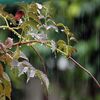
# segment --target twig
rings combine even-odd
[[[93,75],[85,68],[75,60],[71,57],[68,58],[77,65],[78,65],[79,69],[80,68],[90,75],[98,86],[100,89],[100,84],[99,83]]]
[[[23,42],[19,42],[12,45],[14,46],[18,46],[26,44],[35,43],[35,42],[38,43],[43,43],[41,44],[45,43],[43,44],[49,47],[53,47],[51,45],[46,42],[48,41],[45,42],[37,40],[32,40],[30,41],[26,42],[28,41]],[[95,82],[99,87],[100,89],[100,84],[99,83],[93,75],[86,69],[80,64],[77,62],[71,57],[68,58],[73,61],[77,66],[78,64],[78,68],[79,67],[86,72],[92,77]],[[0,28],[6,28],[10,30],[15,33],[18,37],[24,39],[22,40],[27,40],[25,38],[21,36],[18,32],[14,30],[15,28],[16,27],[13,28],[9,27],[9,25],[6,19],[6,17],[5,17],[0,14],[1,17],[3,17],[6,23],[6,25],[4,26],[0,26]],[[66,56],[66,53],[57,48],[56,50]],[[41,58],[41,60],[42,60],[42,59]]]
[[[0,15],[4,20],[6,22],[6,26],[10,27],[9,26],[8,22],[6,18],[7,17],[4,17],[1,13]]]
[[[30,41],[18,42],[13,44],[13,46],[19,46],[27,44],[38,43],[47,43],[49,41],[45,41],[35,40],[30,40]]]
[[[71,57],[68,57],[69,59],[77,65],[79,66],[77,67],[79,67],[91,76],[95,82],[98,86],[100,89],[100,84],[92,74],[92,73],[85,68],[75,60]],[[61,50],[57,48],[56,50],[66,56],[67,56],[67,54]],[[49,47],[51,47],[51,45],[49,44],[46,45]]]

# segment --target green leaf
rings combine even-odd
[[[66,53],[67,56],[72,56],[73,53],[76,52],[76,49],[73,47],[69,45],[66,45],[65,41],[61,40],[60,39],[57,43],[57,45],[58,49],[59,49]]]
[[[37,25],[39,24],[33,20],[28,20],[30,21],[26,21],[22,23],[20,27],[21,27],[24,32],[28,32],[31,27],[38,29]]]
[[[38,16],[32,12],[28,13],[29,18],[33,19],[35,21],[40,24],[41,24],[41,23]]]
[[[0,80],[1,78],[0,82],[0,100],[6,100],[5,97],[6,97],[10,98],[8,99],[11,100],[11,83],[8,75],[4,72],[3,75],[2,79],[1,77]],[[4,97],[1,98],[2,95]]]
[[[14,51],[13,59],[18,59],[20,56],[20,50],[18,46],[17,47],[17,48],[15,52]]]
[[[66,45],[64,49],[64,51],[67,55],[69,57],[70,55],[71,57],[73,53],[77,51],[76,50],[74,47],[67,45]]]

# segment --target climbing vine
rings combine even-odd
[[[27,78],[26,82],[27,82],[32,78],[37,77],[43,82],[47,89],[48,91],[49,84],[48,76],[41,71],[35,68],[29,61],[28,57],[26,57],[26,56],[21,49],[21,45],[26,45],[28,49],[29,48],[31,47],[36,53],[40,60],[43,66],[45,67],[45,64],[43,59],[39,52],[36,50],[35,45],[41,44],[48,48],[50,48],[55,54],[57,53],[61,54],[66,57],[66,59],[70,60],[73,62],[80,68],[91,76],[95,82],[99,87],[100,89],[100,85],[99,83],[91,73],[76,61],[72,58],[73,53],[77,52],[76,48],[73,47],[70,42],[72,41],[76,42],[77,41],[74,35],[67,26],[65,26],[61,23],[56,23],[48,13],[48,12],[47,8],[43,5],[37,3],[25,4],[27,3],[22,3],[20,4],[16,4],[16,5],[18,8],[17,12],[14,14],[10,13],[5,10],[6,5],[0,5],[0,18],[3,22],[3,24],[0,24],[0,29],[5,30],[5,29],[12,33],[14,33],[12,34],[19,38],[18,39],[17,43],[13,38],[9,37],[4,41],[0,41],[0,100],[6,100],[6,97],[10,99],[8,100],[11,100],[11,93],[12,89],[11,84],[11,80],[5,70],[5,67],[8,67],[10,72],[14,72],[12,71],[15,70],[17,71],[17,76],[19,77],[24,74],[28,75],[27,76]],[[66,37],[66,39],[65,41],[61,39],[56,41],[52,39],[49,39],[47,32],[48,31],[53,32],[50,30],[54,30],[56,34],[59,33],[64,33]],[[15,50],[11,50],[14,48],[16,48]]]

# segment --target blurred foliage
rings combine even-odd
[[[77,60],[79,62],[85,67],[92,72],[99,81],[100,83],[100,63],[99,59],[100,55],[99,41],[100,29],[100,0],[34,0],[34,2],[39,2],[45,5],[49,9],[47,9],[49,13],[57,23],[61,22],[63,23],[71,29],[75,34],[78,41],[77,45],[76,46],[73,42],[72,44],[76,47],[78,51],[77,52],[74,56]],[[41,54],[45,56],[43,57],[47,60],[46,64],[50,58],[53,59],[53,63],[55,63],[53,68],[49,68],[47,65],[47,73],[51,80],[50,81],[52,85],[51,87],[55,88],[55,90],[59,88],[60,88],[60,93],[59,97],[61,97],[61,100],[99,100],[100,98],[100,89],[98,88],[90,77],[79,69],[72,68],[74,69],[67,69],[63,71],[58,68],[57,65],[57,60],[59,59],[55,59],[54,53],[53,55],[52,52],[49,56],[49,53],[47,53],[51,51],[45,50],[44,52],[44,48],[41,48],[40,44],[38,47]],[[40,63],[37,58],[33,51],[29,50],[23,46],[22,50],[23,49],[26,55],[30,58],[30,62],[31,62],[35,64]],[[65,40],[66,40],[65,36],[66,35],[62,36],[58,33],[59,34],[55,34],[53,30],[49,37],[55,37],[55,40],[59,40],[57,39],[61,38]],[[6,34],[1,30],[0,31],[0,40],[5,40]],[[8,0],[0,0],[1,3],[7,3]],[[58,87],[55,87],[55,84],[59,84]],[[27,51],[31,51],[29,55]],[[1,35],[2,31],[4,34],[5,35]],[[51,64],[49,61],[49,65],[52,65],[52,61]],[[8,1],[9,4],[11,0]],[[15,100],[20,100],[19,98]],[[32,59],[34,59],[34,63],[33,60]],[[60,96],[64,95],[63,96],[63,97]],[[21,0],[17,0],[19,1]]]
[[[99,81],[100,83],[100,64],[99,60],[100,54],[99,42],[100,30],[100,24],[99,26],[100,18],[100,0],[52,0],[49,2],[43,3],[49,7],[50,13],[56,21],[57,22],[61,22],[68,26],[75,34],[78,41],[77,45],[74,46],[77,48],[77,52],[74,56],[77,60],[79,62],[85,67],[92,72]],[[61,85],[61,86],[63,89],[65,96],[66,99],[63,100],[99,100],[100,98],[97,96],[100,95],[100,91],[97,86],[93,83],[92,82],[91,78],[87,76],[88,75],[78,69],[73,70],[75,71],[65,70],[64,72],[58,70],[60,69],[56,68],[56,74],[55,72],[56,78]],[[84,90],[84,93],[83,92]],[[84,98],[83,96],[84,95]]]

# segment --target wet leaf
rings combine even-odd
[[[19,62],[18,65],[19,75],[17,76],[20,76],[25,73],[27,76],[27,82],[31,79],[29,78],[33,78],[35,74],[35,68],[27,61],[22,61],[24,62]]]
[[[38,8],[38,9],[42,9],[42,5],[38,3],[36,3],[36,4]]]
[[[31,79],[29,78],[34,78],[36,70],[34,69],[36,68],[30,67],[28,71],[27,72],[27,82]]]
[[[46,30],[48,30],[52,29],[56,31],[57,32],[58,32],[58,28],[54,25],[47,25],[49,26],[45,26]]]
[[[43,82],[47,89],[48,91],[49,85],[49,81],[46,75],[47,74],[45,74],[41,71],[37,70],[36,72],[36,76]]]
[[[56,48],[57,48],[56,45],[55,41],[51,40],[51,48],[52,52],[55,52]]]
[[[47,40],[47,34],[41,33],[30,33],[31,36],[36,39],[41,40]]]

